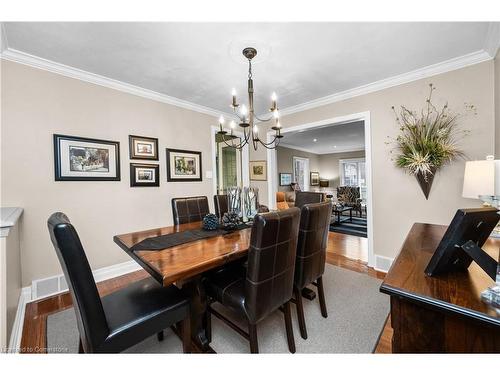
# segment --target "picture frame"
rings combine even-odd
[[[160,175],[160,169],[158,164],[150,164],[130,163],[130,187],[159,187]]]
[[[154,138],[134,135],[129,135],[129,151],[130,159],[154,160],[159,161],[158,148],[158,138]]]
[[[313,186],[318,186],[320,183],[320,177],[319,172],[310,172],[310,185]]]
[[[177,149],[166,148],[167,168],[167,182],[198,182],[202,181],[202,153],[198,151],[183,150]]]
[[[53,134],[54,158],[54,165],[55,181],[120,181],[120,146],[118,141],[113,141],[90,138],[57,134]]]
[[[251,161],[249,162],[250,170],[250,180],[259,181],[267,181],[267,162],[264,160],[260,160],[258,161]]]
[[[289,186],[292,182],[292,173],[279,173],[279,176],[280,186]]]

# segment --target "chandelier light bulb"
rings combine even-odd
[[[277,100],[277,96],[275,92],[273,92],[271,96],[271,100],[274,102],[278,101]]]
[[[241,114],[244,118],[247,114],[247,107],[244,105],[242,105],[241,110]]]
[[[278,110],[275,110],[274,113],[274,118],[277,119],[279,118],[279,114]]]
[[[233,130],[235,128],[236,124],[234,120],[233,119],[230,123],[230,126]]]
[[[231,92],[231,94],[234,98],[236,95],[236,90],[234,87]]]
[[[224,124],[225,120],[223,116],[221,115],[219,118],[219,124],[222,124],[220,125]]]
[[[253,132],[256,134],[258,134],[258,129],[257,125],[254,125],[253,128]]]
[[[281,128],[281,122],[280,124],[279,119],[276,123],[276,127],[279,128]]]

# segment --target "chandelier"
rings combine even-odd
[[[236,129],[236,122],[233,120],[230,121],[230,132],[228,137],[228,132],[224,130],[223,126],[225,122],[224,116],[220,116],[219,121],[219,131],[217,132],[227,146],[238,149],[242,148],[251,142],[255,151],[259,144],[269,149],[273,149],[277,147],[282,137],[281,132],[281,125],[279,119],[279,114],[277,104],[277,98],[274,92],[271,97],[272,104],[270,109],[271,115],[267,119],[260,118],[255,114],[254,107],[253,97],[252,60],[257,54],[257,49],[250,47],[243,49],[243,54],[248,60],[249,65],[248,76],[248,108],[243,104],[238,104],[236,98],[236,92],[233,88],[232,95],[232,101],[231,105],[239,126],[243,131],[243,138],[237,143],[234,142],[235,137],[232,132]],[[259,134],[259,126],[255,121],[256,119],[259,123],[265,123],[273,120],[275,125],[271,127],[275,132],[274,137],[269,143],[261,140]],[[230,143],[227,142],[229,137]]]

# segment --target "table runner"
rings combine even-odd
[[[251,224],[242,223],[232,230],[227,230],[222,228],[211,231],[202,229],[195,229],[163,235],[161,236],[147,238],[131,247],[131,251],[156,251],[165,249],[179,245],[204,239],[227,234],[241,229],[251,228]]]

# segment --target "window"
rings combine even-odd
[[[344,160],[340,160],[340,186],[356,186],[360,187],[361,198],[366,202],[366,182],[365,159],[348,159]]]

